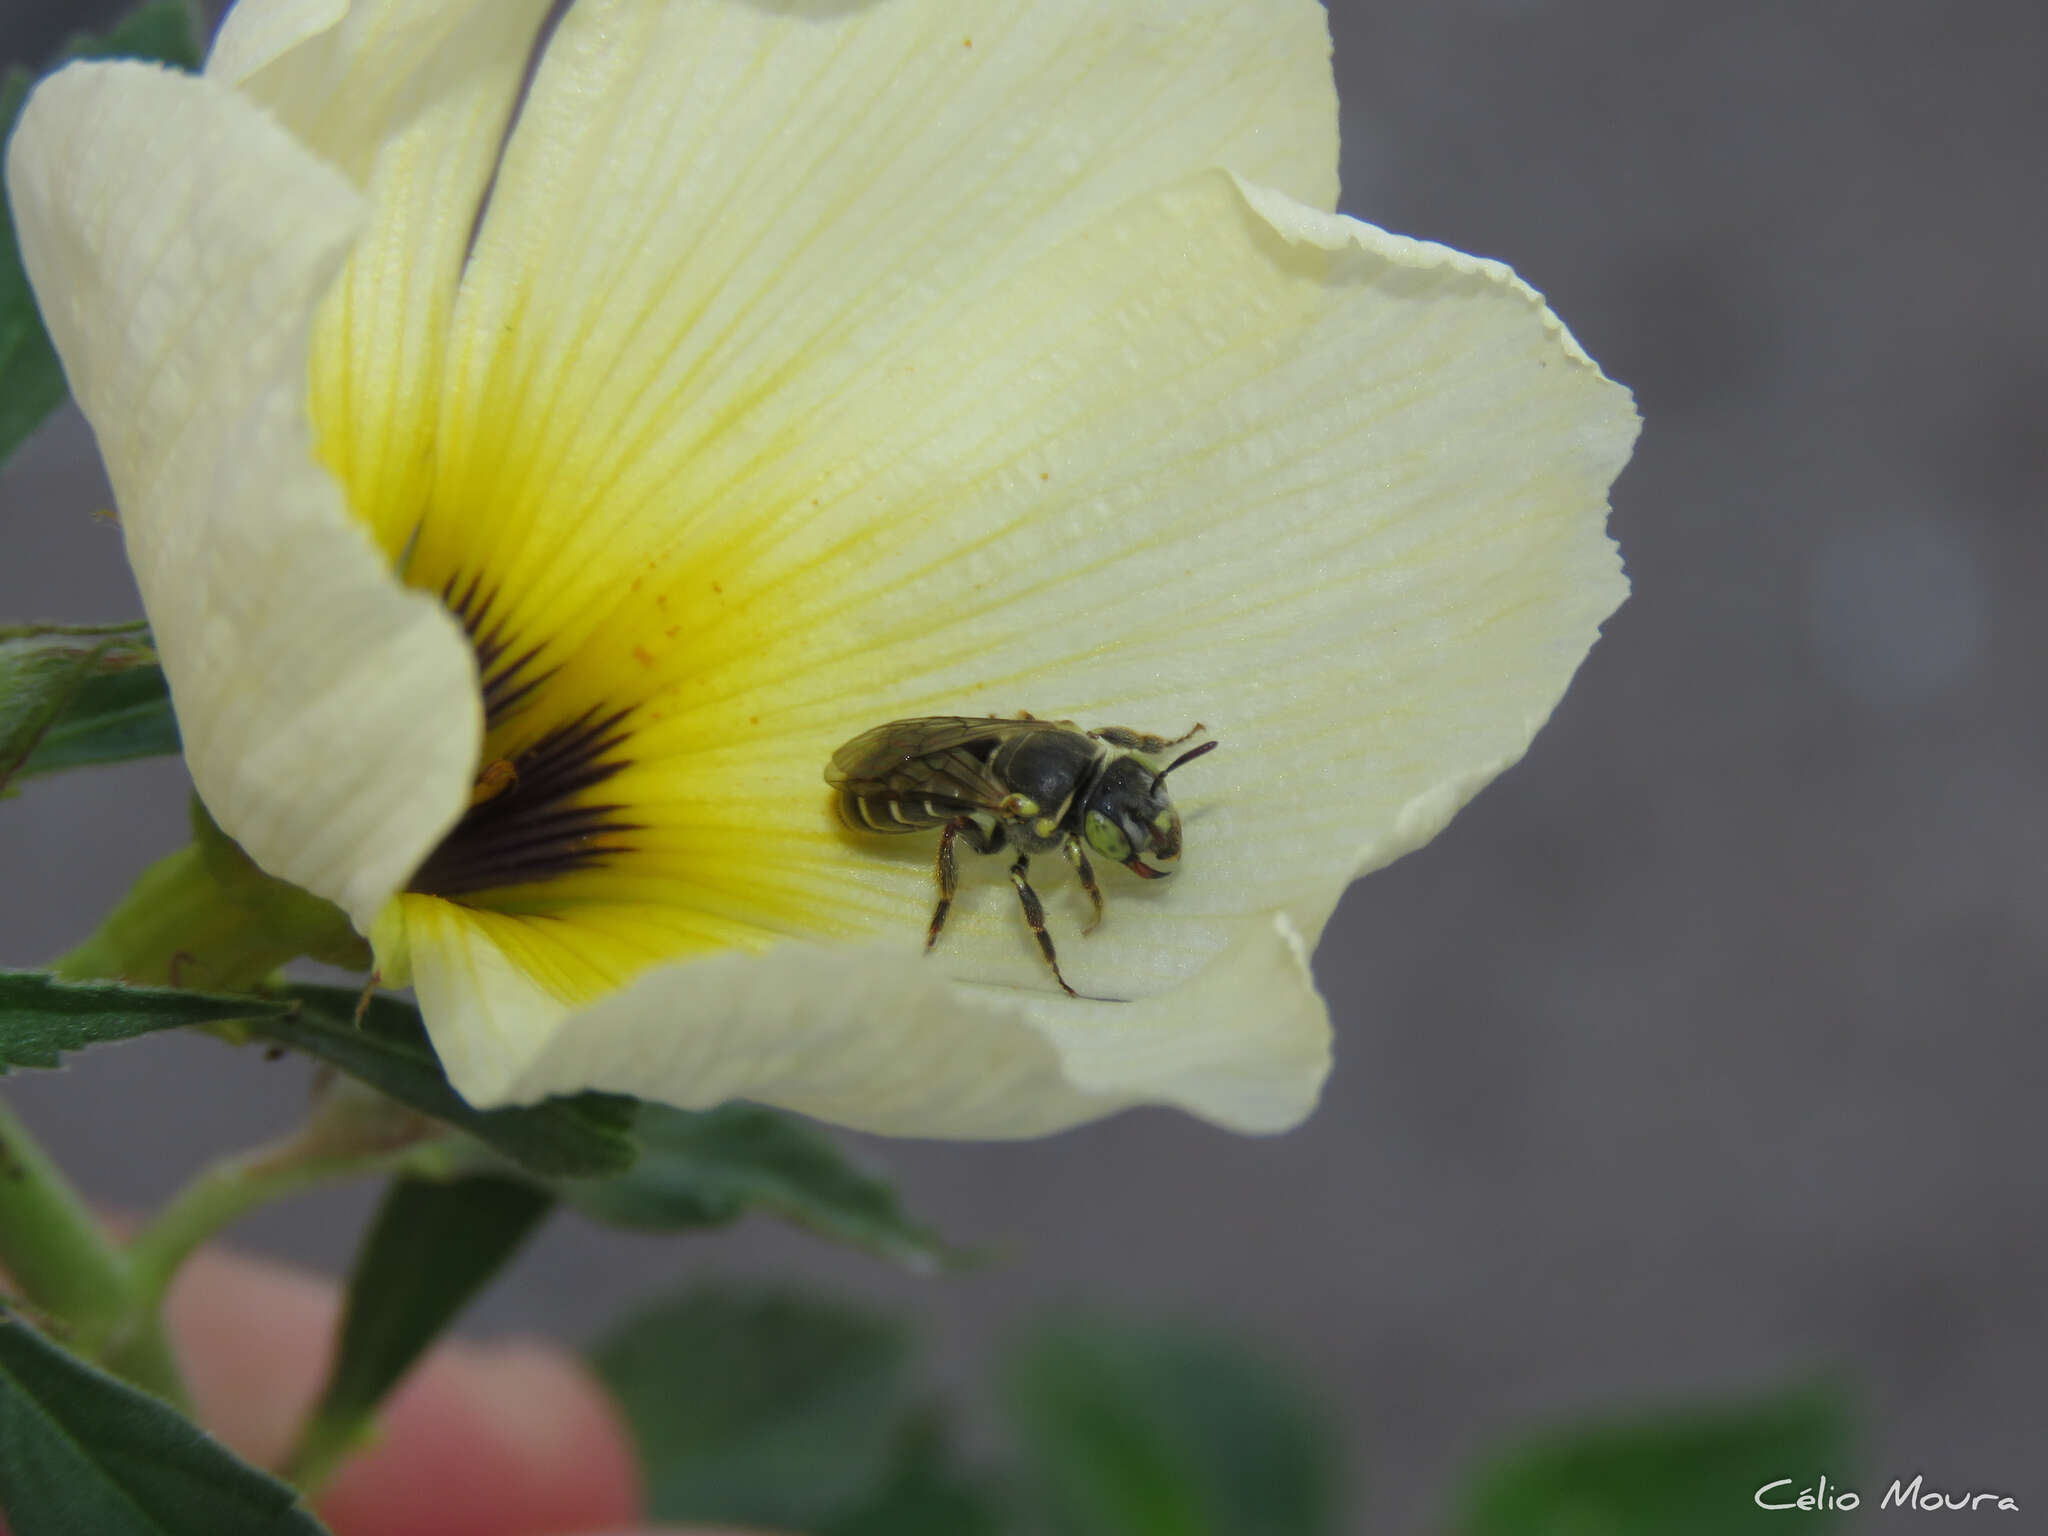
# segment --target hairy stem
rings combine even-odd
[[[201,1172],[139,1232],[128,1248],[134,1298],[146,1312],[156,1311],[182,1263],[207,1240],[257,1208],[325,1184],[386,1173],[398,1169],[444,1130],[438,1123],[395,1104],[348,1079],[334,1078],[325,1084],[318,1107],[306,1123],[282,1140],[218,1161]]]
[[[53,1322],[53,1330],[78,1354],[100,1361],[140,1387],[181,1408],[187,1405],[183,1382],[153,1310],[138,1314],[133,1265],[20,1119],[0,1103],[0,1259],[27,1301]]]

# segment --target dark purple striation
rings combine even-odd
[[[408,890],[452,898],[504,887],[543,881],[595,865],[629,847],[620,836],[638,829],[618,802],[588,802],[584,796],[628,766],[623,751],[631,707],[610,710],[596,706],[545,734],[509,762],[510,774],[496,794],[480,788],[480,797],[414,875]],[[509,656],[503,621],[490,622],[495,593],[480,594],[479,581],[473,577],[458,593],[455,579],[444,588],[443,599],[468,631],[478,659],[487,728],[495,728],[526,701],[550,673],[532,670],[539,646]]]

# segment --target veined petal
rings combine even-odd
[[[633,950],[607,950],[621,980],[648,955],[918,931],[932,903],[931,839],[858,837],[837,825],[818,774],[839,742],[894,716],[1034,713],[1172,734],[1204,721],[1224,746],[1177,778],[1189,851],[1172,881],[1141,883],[1106,869],[1108,916],[1083,940],[1079,894],[1056,859],[1037,866],[1069,979],[1085,994],[1138,999],[1186,982],[1254,915],[1284,909],[1312,941],[1349,880],[1421,842],[1528,745],[1626,587],[1605,528],[1605,496],[1636,431],[1632,407],[1508,269],[1321,213],[1214,173],[1135,202],[934,325],[864,337],[875,385],[845,392],[792,369],[770,435],[716,435],[628,468],[667,535],[656,556],[588,571],[606,599],[548,682],[575,709],[634,703],[630,759],[602,788],[632,825],[619,856],[502,904],[590,934],[634,931]],[[1052,985],[999,867],[967,856],[960,900],[930,967],[1027,990]]]
[[[368,191],[371,219],[320,313],[313,347],[312,404],[321,456],[346,487],[353,507],[395,559],[420,520],[433,470],[439,398],[454,296],[478,212],[550,0],[243,0],[228,15],[208,63],[208,74],[270,108],[296,135]]]
[[[1276,1132],[1293,1126],[1311,1110],[1328,1066],[1328,1019],[1308,973],[1306,948],[1288,919],[1276,914],[1244,924],[1187,988],[1131,1004],[1041,999],[1001,988],[954,986],[918,963],[909,945],[785,945],[766,957],[727,952],[685,965],[659,967],[575,1013],[544,985],[548,961],[504,948],[501,919],[410,896],[416,984],[453,1084],[475,1103],[524,1102],[580,1088],[611,1089],[694,1108],[742,1097],[882,1134],[989,1139],[1041,1135],[1139,1103],[1173,1105],[1240,1132]]]
[[[799,372],[806,391],[876,389],[867,337],[911,324],[944,324],[978,293],[1121,202],[1211,165],[1227,166],[1326,207],[1336,198],[1336,120],[1325,14],[1310,0],[1248,6],[1236,0],[905,0],[796,6],[737,0],[580,0],[552,38],[509,147],[464,287],[437,481],[414,561],[420,585],[464,580],[489,567],[500,620],[524,633],[554,635],[550,655],[572,643],[584,610],[607,601],[608,572],[664,542],[671,506],[647,505],[648,475],[670,473],[692,444],[719,437],[736,453],[783,420],[783,386]]]
[[[258,107],[216,84],[141,65],[74,65],[38,87],[11,142],[7,178],[27,267],[74,392],[94,428],[116,493],[129,555],[166,666],[195,784],[217,820],[266,870],[339,902],[365,925],[465,806],[481,731],[474,662],[459,629],[432,599],[402,590],[312,454],[305,401],[309,323],[364,219],[360,194]]]
[[[745,660],[710,688],[677,693],[678,720],[642,732],[648,759],[704,729],[720,708],[774,696],[780,713],[757,762],[739,763],[742,721],[722,718],[726,778],[795,796],[803,760],[890,716],[1031,712],[1175,735],[1201,720],[1223,746],[1175,779],[1189,850],[1171,881],[1113,886],[1101,931],[1060,951],[1082,992],[1139,997],[1192,975],[1246,913],[1285,908],[1313,941],[1348,881],[1418,845],[1526,748],[1627,587],[1605,528],[1607,489],[1629,453],[1637,423],[1626,392],[1603,378],[1536,295],[1503,267],[1313,210],[1215,174],[1138,203],[996,292],[956,328],[882,360],[889,387],[834,402],[747,476],[751,504],[793,509],[745,553],[745,587],[725,581]],[[1046,977],[1002,880],[988,880],[954,917],[937,961],[966,976],[1043,986]],[[845,907],[867,916],[885,885],[904,921],[930,902],[929,851],[909,840],[871,839]],[[693,613],[674,654],[702,657],[693,631],[713,621]],[[1072,930],[1086,907],[1064,891],[1050,899]]]
[[[1384,233],[1213,173],[1133,202],[933,325],[866,338],[878,387],[838,392],[791,371],[772,439],[707,439],[653,469],[683,485],[662,550],[636,565],[547,685],[582,706],[639,694],[627,764],[603,786],[634,823],[618,856],[479,914],[424,899],[410,941],[437,1043],[464,1090],[489,1102],[588,1083],[653,1083],[693,1104],[740,1093],[845,1121],[918,1134],[1021,1135],[1132,1101],[1171,1101],[1231,1125],[1285,1125],[1313,1100],[1325,1024],[1311,988],[1229,984],[1250,942],[1318,932],[1349,879],[1421,842],[1525,748],[1626,587],[1604,528],[1606,490],[1635,436],[1632,407],[1507,268]],[[836,744],[890,716],[1017,711],[1171,733],[1202,719],[1225,745],[1179,779],[1189,850],[1173,880],[1141,884],[1105,869],[1109,914],[1092,937],[1057,860],[1040,863],[1064,969],[1091,1001],[1057,997],[998,866],[968,857],[953,921],[931,960],[909,950],[933,901],[930,838],[860,838],[835,824],[817,775]],[[971,1065],[918,1074],[922,1023],[950,1008],[978,1021],[947,1039],[948,1062],[989,1052],[990,1094],[963,1090]],[[866,937],[884,944],[842,974],[801,941]],[[850,1038],[858,1013],[904,1020],[872,1065]],[[714,952],[777,945],[765,961]]]

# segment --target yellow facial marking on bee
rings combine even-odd
[[[1097,811],[1090,810],[1087,814],[1084,824],[1084,834],[1089,844],[1106,857],[1120,863],[1131,857],[1131,847],[1128,839],[1110,818]]]

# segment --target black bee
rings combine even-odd
[[[1027,714],[1020,718],[924,717],[891,722],[862,733],[837,749],[823,777],[839,793],[840,816],[854,830],[896,834],[943,827],[935,866],[940,895],[928,928],[926,951],[937,942],[956,892],[954,840],[963,837],[977,853],[992,854],[1012,846],[1018,855],[1009,872],[1028,923],[1060,988],[1078,997],[1061,974],[1039,899],[1028,881],[1029,855],[1061,847],[1095,908],[1088,932],[1102,919],[1103,900],[1084,846],[1150,880],[1166,876],[1180,857],[1181,819],[1162,786],[1167,774],[1220,745],[1212,740],[1183,753],[1162,769],[1147,763],[1204,730],[1201,724],[1173,740],[1114,726],[1086,732],[1070,721],[1041,720]]]

